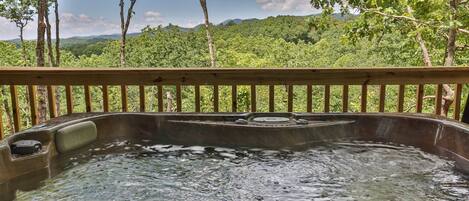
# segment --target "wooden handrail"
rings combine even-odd
[[[186,85],[231,85],[235,84],[240,85],[287,85],[291,84],[350,85],[411,84],[444,84],[448,82],[457,83],[469,83],[469,67],[435,67],[433,68],[351,68],[329,69],[304,68],[282,69],[235,69],[231,68],[223,69],[209,69],[205,68],[197,69],[192,68],[186,69],[144,69],[86,68],[0,68],[0,85],[102,85],[156,85],[160,84],[165,85],[177,84]]]
[[[0,85],[9,85],[12,112],[11,132],[17,132],[25,127],[22,121],[31,121],[33,125],[40,123],[38,117],[38,98],[46,98],[48,102],[47,108],[51,118],[55,118],[59,112],[56,107],[55,91],[56,87],[65,87],[66,114],[74,113],[74,106],[85,106],[85,112],[110,112],[110,100],[111,86],[119,86],[122,112],[127,112],[131,109],[138,108],[141,113],[149,110],[146,106],[147,95],[157,99],[157,112],[164,112],[169,109],[176,112],[184,112],[182,99],[186,96],[188,86],[194,86],[193,111],[197,112],[206,111],[205,86],[213,87],[213,112],[220,112],[220,90],[225,89],[223,95],[230,94],[226,90],[231,90],[231,111],[224,105],[224,109],[232,112],[259,111],[262,105],[260,101],[262,97],[268,99],[267,107],[263,107],[263,111],[280,112],[276,106],[276,95],[281,97],[279,85],[285,85],[281,88],[287,92],[285,111],[292,112],[304,107],[305,112],[320,112],[313,105],[320,104],[315,102],[318,93],[323,94],[323,112],[339,111],[348,112],[353,111],[368,112],[370,101],[377,105],[374,111],[383,112],[408,112],[415,107],[415,112],[420,113],[425,109],[428,113],[428,107],[424,107],[425,87],[434,86],[436,91],[433,114],[442,115],[443,91],[443,84],[452,84],[455,91],[454,103],[452,109],[454,119],[460,120],[461,101],[464,91],[463,84],[469,83],[469,67],[397,68],[345,68],[335,69],[301,68],[286,69],[274,68],[255,69],[249,68],[184,68],[180,69],[156,68],[149,69],[135,68],[131,69],[113,68],[20,68],[0,67]],[[95,92],[91,89],[102,88],[102,109],[96,109],[92,108]],[[26,97],[29,102],[29,110],[20,110],[20,96],[18,87],[25,86],[27,91],[22,97]],[[395,85],[397,90],[389,90],[397,95],[397,101],[386,103],[388,85]],[[416,87],[414,102],[408,102],[405,96],[412,85]],[[337,91],[335,86],[342,86],[342,110],[337,108]],[[35,90],[38,86],[47,88],[47,97],[43,97]],[[133,95],[128,97],[133,85],[138,85],[138,96]],[[305,88],[305,96],[298,96],[297,89],[298,84]],[[84,95],[84,103],[76,103],[73,95]],[[263,96],[258,85],[268,85],[267,91]],[[0,115],[0,138],[5,134]],[[360,103],[355,103],[350,101],[359,93]],[[239,99],[243,99],[250,107],[238,104]],[[378,85],[377,91],[370,96],[368,94],[376,89],[368,85]],[[139,106],[132,105],[134,98],[139,98]],[[156,87],[150,96],[146,87]],[[352,86],[362,86],[358,93]],[[322,92],[312,87],[323,86]],[[298,97],[304,97],[305,103],[298,101]],[[29,115],[23,116],[20,111],[29,112]],[[250,90],[245,90],[241,85],[249,86]],[[83,87],[84,93],[74,87]],[[167,87],[175,87],[175,93],[171,90]],[[175,108],[172,100],[175,95]],[[299,107],[295,104],[307,104]],[[385,105],[394,109],[385,109]],[[5,112],[0,107],[0,114]],[[247,96],[251,101],[244,100]]]

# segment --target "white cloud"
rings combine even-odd
[[[162,24],[164,22],[164,18],[161,14],[160,12],[154,11],[148,11],[144,13],[144,18],[145,22],[153,24]]]
[[[279,11],[283,12],[292,11],[312,11],[313,9],[310,3],[310,0],[256,0],[256,3],[260,5],[263,10],[274,11]]]
[[[61,31],[63,36],[80,35],[104,34],[111,34],[120,32],[120,24],[106,19],[102,17],[91,17],[84,14],[78,14],[78,15],[71,13],[63,13],[61,16]]]

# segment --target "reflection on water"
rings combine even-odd
[[[303,151],[248,149],[234,149],[210,147],[162,145],[145,146],[127,142],[117,142],[90,149],[86,154],[68,157],[63,163],[65,170],[51,179],[45,180],[38,189],[30,191],[17,191],[17,200],[55,200],[59,199],[70,200],[465,200],[469,195],[469,182],[452,169],[453,163],[410,147],[406,147],[364,143],[332,144],[316,147]],[[112,154],[102,154],[118,147],[126,151]]]

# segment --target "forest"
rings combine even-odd
[[[274,16],[263,19],[229,20],[220,24],[210,24],[206,18],[206,23],[192,28],[183,28],[176,25],[147,27],[139,33],[128,34],[123,48],[121,37],[74,39],[61,39],[62,43],[57,46],[56,40],[51,40],[49,48],[44,48],[45,59],[44,66],[67,68],[76,67],[99,68],[193,68],[198,67],[235,68],[323,68],[378,67],[469,66],[469,4],[467,0],[397,1],[350,1],[346,6],[340,1],[312,0],[312,5],[323,10],[322,14],[306,16]],[[12,41],[0,41],[0,66],[11,67],[38,67],[37,40],[26,41],[14,40]],[[5,128],[12,131],[9,88],[3,87],[0,95]],[[31,127],[26,87],[20,86],[20,100],[23,128]],[[238,86],[238,112],[249,112],[250,86]],[[305,86],[294,86],[294,111],[305,111],[306,105]],[[212,112],[212,87],[201,86],[201,112]],[[331,112],[342,112],[341,94],[343,89],[338,86],[331,86]],[[229,112],[231,108],[231,87],[220,87],[220,112]],[[194,87],[183,87],[183,112],[193,112]],[[351,86],[349,112],[360,112],[360,86]],[[433,113],[435,101],[435,86],[425,86],[425,113]],[[268,111],[268,86],[257,88],[258,112]],[[385,111],[396,112],[397,86],[388,86]],[[286,86],[276,86],[276,112],[286,111]],[[405,92],[406,98],[405,112],[414,112],[415,106],[416,86],[406,86]],[[121,108],[119,86],[110,86],[110,110],[118,112]],[[85,112],[83,87],[75,86],[73,90],[75,105],[75,112]],[[102,87],[92,86],[92,110],[97,112],[102,111]],[[322,86],[313,86],[313,112],[321,112],[323,108],[322,98],[323,92]],[[379,86],[369,86],[369,111],[377,111]],[[148,86],[146,92],[149,111],[157,111],[156,87]],[[129,111],[138,111],[138,87],[129,86]],[[60,114],[65,114],[65,87],[57,87],[57,97]],[[448,86],[445,90],[447,103],[451,104],[450,96],[455,86]],[[164,90],[175,94],[175,86],[165,86]],[[469,91],[469,86],[464,86],[464,101]],[[127,35],[127,30],[123,30],[123,36]],[[164,106],[170,110],[175,106]],[[449,107],[447,112],[451,115],[452,111]],[[54,6],[50,3],[51,14]],[[354,9],[360,12],[350,13]]]

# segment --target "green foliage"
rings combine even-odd
[[[336,68],[357,67],[422,66],[421,50],[413,39],[413,29],[393,27],[399,25],[385,20],[364,15],[340,17],[327,12],[323,15],[302,17],[288,16],[270,17],[263,20],[248,20],[237,23],[228,23],[214,27],[214,37],[219,67],[263,68],[268,67],[286,68],[307,67],[313,68],[320,67]],[[166,27],[147,27],[139,34],[132,35],[127,42],[127,66],[136,68],[141,67],[205,67],[210,65],[205,30],[198,28],[188,29],[172,26]],[[93,38],[78,38],[66,39],[62,48],[62,67],[119,67],[119,46],[118,35]],[[35,42],[25,42],[28,56],[26,65],[21,59],[21,51],[14,43],[0,42],[0,66],[33,66],[35,62]],[[428,45],[433,50],[431,55],[437,58],[444,54],[444,44],[431,29],[423,29],[424,38],[433,38]],[[250,111],[250,86],[238,86],[237,100],[239,113]],[[182,111],[187,112],[194,112],[194,86],[182,86]],[[209,86],[201,86],[201,112],[213,112],[213,88]],[[306,86],[294,86],[294,111],[306,111]],[[220,112],[231,112],[231,86],[220,86],[219,92]],[[283,86],[275,86],[275,111],[287,111],[287,88]],[[331,86],[331,112],[342,112],[342,86]],[[268,100],[269,92],[267,86],[257,86],[257,111],[268,112]],[[313,86],[313,112],[322,112],[324,108],[324,86]],[[147,86],[146,91],[146,107],[148,111],[157,111],[158,106],[156,86]],[[120,92],[119,86],[109,86],[110,111],[121,111]],[[74,112],[85,112],[83,87],[73,87]],[[360,111],[360,98],[361,88],[357,86],[350,86],[350,98],[349,107],[352,112]],[[393,112],[397,110],[397,86],[388,86],[387,91],[386,111]],[[369,86],[368,111],[377,111],[379,99],[379,86]],[[93,111],[102,111],[102,88],[94,85],[91,89]],[[415,107],[416,86],[410,86],[406,88],[406,100],[405,111],[413,111]],[[138,111],[138,88],[129,85],[129,111]],[[28,115],[27,91],[24,86],[20,91],[20,104],[24,115]],[[61,115],[66,113],[64,88],[60,87]],[[456,59],[458,64],[469,65],[469,57],[465,54],[458,54]],[[434,100],[426,99],[424,112],[434,112]],[[426,13],[417,9],[415,15],[437,16],[438,12]],[[435,94],[435,86],[430,86],[425,89],[425,95]],[[164,86],[164,92],[168,91],[175,95],[176,91],[175,86]],[[457,44],[468,44],[468,38],[461,37]],[[24,116],[24,127],[30,125],[29,116]],[[166,98],[163,105],[165,109],[168,103]],[[173,108],[177,104],[173,100]]]

